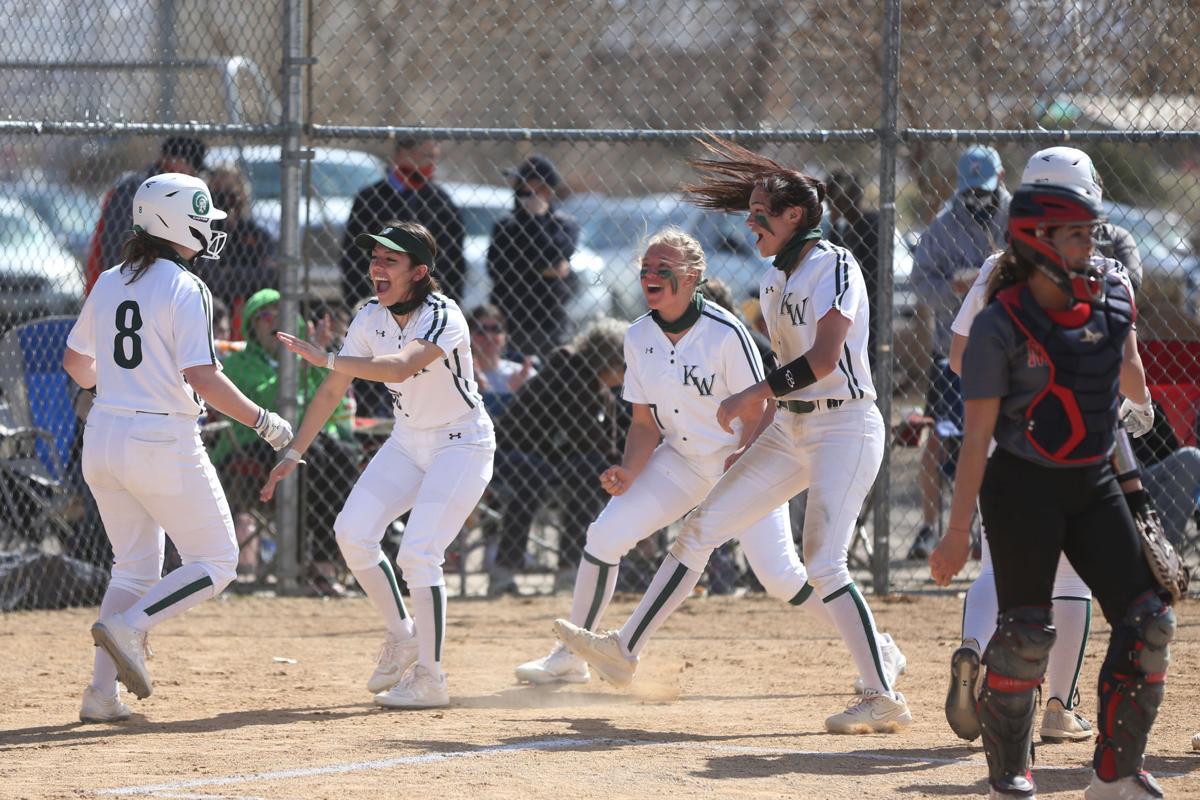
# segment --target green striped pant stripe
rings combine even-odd
[[[882,665],[877,639],[865,602],[854,583],[850,583],[827,596],[822,601],[827,604],[843,594],[850,593],[857,609],[864,632],[869,644],[873,662],[879,679],[886,691],[890,692],[892,689],[885,675]]]
[[[810,597],[814,590],[812,585],[810,583],[806,582],[793,598],[788,601],[791,605],[797,606],[801,605]]]
[[[408,618],[408,613],[402,597],[392,565],[385,555],[378,564],[379,568],[383,571],[387,580],[395,602],[402,620]]]
[[[206,575],[181,588],[159,601],[147,607],[144,612],[147,616],[151,616],[186,598],[195,593],[213,585],[212,578]]]
[[[632,651],[649,623],[662,607],[681,582],[687,571],[687,567],[681,563],[679,563],[662,591],[655,599],[647,612],[635,630],[628,644],[628,649]]]
[[[435,661],[440,663],[442,659],[442,649],[445,625],[443,607],[443,588],[439,586],[432,586],[430,589],[432,597],[435,638]]]

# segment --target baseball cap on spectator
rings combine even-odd
[[[965,149],[958,160],[957,183],[956,192],[961,193],[965,191],[978,190],[989,192],[998,189],[1000,176],[1003,171],[1001,160],[996,150],[989,146],[975,145]]]
[[[554,165],[548,158],[538,155],[532,155],[517,167],[504,172],[505,176],[515,181],[526,182],[532,180],[539,180],[551,188],[557,188],[562,182],[561,176]]]
[[[161,156],[182,158],[188,161],[197,173],[203,170],[207,149],[203,142],[197,138],[184,136],[172,136],[164,140],[161,147]]]

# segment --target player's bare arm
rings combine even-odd
[[[628,432],[621,464],[611,466],[601,474],[600,481],[603,488],[610,494],[615,496],[623,494],[633,483],[644,468],[654,450],[662,439],[659,429],[647,404],[633,403],[632,422]]]
[[[68,347],[65,351],[63,359],[63,368],[74,381],[83,389],[93,389],[97,383],[95,359],[75,351]]]
[[[949,364],[952,371],[957,375],[961,376],[963,358],[969,338],[955,332],[952,336],[951,348],[949,358]]]
[[[804,385],[816,382],[833,372],[849,332],[852,321],[836,309],[831,309],[818,321],[816,337],[811,348],[799,358],[775,371],[772,375],[781,374],[789,370],[796,371],[800,361],[805,363],[801,368],[811,373]],[[733,433],[732,420],[737,419],[743,420],[743,430],[756,428],[765,403],[776,395],[767,378],[723,400],[717,412],[717,421],[725,431]],[[803,388],[798,384],[789,388]]]
[[[426,340],[414,340],[397,353],[383,356],[363,357],[341,356],[327,352],[313,344],[286,333],[281,332],[276,335],[287,348],[315,366],[322,367],[350,377],[389,383],[399,383],[403,382],[445,355],[440,347]]]
[[[308,404],[304,414],[287,453],[274,467],[260,492],[260,501],[267,502],[271,499],[278,483],[292,473],[298,465],[304,453],[328,420],[348,389],[353,378],[348,375],[330,372],[320,386]]]
[[[248,399],[223,373],[216,365],[206,364],[184,369],[183,373],[189,384],[205,402],[227,416],[248,427],[255,427],[260,411],[259,406]]]
[[[1000,410],[1000,398],[966,399],[964,430],[947,532],[930,557],[931,574],[936,584],[944,586],[964,567],[969,551],[969,531],[987,460],[988,451]]]

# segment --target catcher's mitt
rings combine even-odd
[[[1160,520],[1154,508],[1146,507],[1133,514],[1136,529],[1139,534],[1144,555],[1156,579],[1162,587],[1170,593],[1173,600],[1177,601],[1186,593],[1190,578],[1190,572],[1174,548],[1166,537]]]

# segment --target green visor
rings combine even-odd
[[[362,233],[355,238],[355,244],[369,252],[378,244],[394,251],[410,254],[414,261],[414,266],[418,264],[424,264],[433,269],[433,256],[427,245],[416,236],[400,228],[388,227],[376,234]]]

